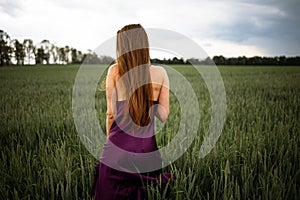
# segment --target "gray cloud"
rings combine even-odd
[[[135,0],[125,2],[121,1],[97,0],[24,0],[0,0],[0,24],[4,26],[7,32],[18,36],[31,37],[35,40],[45,38],[84,49],[93,48],[95,41],[101,41],[115,35],[116,31],[127,23],[140,23],[146,28],[164,28],[176,31],[203,43],[205,47],[226,52],[240,52],[235,49],[241,48],[240,54],[255,54],[250,51],[258,54],[279,55],[300,55],[300,14],[299,10],[300,0],[213,0],[189,0],[185,2],[177,0],[163,1],[152,1],[142,2]],[[254,47],[253,51],[246,47]],[[56,29],[49,29],[49,27],[56,27]],[[88,33],[88,37],[81,37]]]
[[[279,55],[283,54],[290,55],[300,55],[300,13],[296,10],[300,8],[300,1],[293,0],[281,1],[260,1],[262,0],[252,1],[248,0],[241,3],[235,4],[237,6],[232,8],[232,12],[236,12],[235,21],[228,24],[215,24],[216,31],[214,33],[213,37],[242,44],[250,45],[254,45],[263,49],[270,55]]]
[[[20,9],[21,11],[21,1],[13,0],[0,0],[0,10],[4,11],[4,12],[13,17],[17,16],[17,13]]]

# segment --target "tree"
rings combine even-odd
[[[32,59],[34,59],[34,54],[35,48],[33,44],[33,41],[30,39],[24,39],[23,44],[25,56],[24,56],[27,61],[26,63],[30,64]]]
[[[40,45],[41,45],[41,47],[43,50],[43,61],[45,60],[48,65],[50,62],[50,57],[51,43],[50,44],[49,40],[46,40],[46,39],[42,41]]]
[[[44,49],[40,47],[40,48],[37,49],[35,53],[35,56],[36,64],[43,64],[44,56]]]
[[[9,46],[10,40],[10,38],[8,34],[2,30],[0,30],[0,66],[7,65],[9,65],[11,61],[12,52],[12,48]]]
[[[173,57],[173,59],[171,61],[172,64],[184,64],[184,62],[183,58],[178,59],[177,57]]]
[[[225,65],[226,64],[226,60],[224,56],[220,55],[221,56],[215,56],[214,55],[213,60],[216,65]]]
[[[89,49],[87,54],[84,54],[83,59],[83,61],[87,64],[99,64],[101,63],[99,58],[96,53],[91,50],[90,51]]]
[[[69,58],[70,48],[68,45],[64,47],[65,55],[65,59],[66,63],[69,63],[70,62]]]
[[[66,56],[65,51],[63,47],[59,47],[61,48],[58,48],[58,51],[59,63],[65,64],[66,60]]]
[[[115,61],[114,60],[112,57],[108,56],[100,56],[99,60],[100,58],[100,63],[103,64],[111,64]]]
[[[284,56],[280,56],[279,59],[279,65],[286,65],[286,57]]]
[[[189,64],[194,64],[195,65],[200,64],[200,60],[196,58],[190,58],[186,60],[186,63]]]
[[[50,49],[50,58],[52,55],[53,63],[57,63],[55,64],[59,63],[59,57],[58,53],[59,47],[58,48],[55,44],[51,44]]]
[[[17,39],[13,39],[11,43],[12,43],[12,47],[14,55],[14,59],[15,58],[17,62],[16,64],[19,65],[24,65],[25,50],[24,49],[23,43],[20,43]]]
[[[205,60],[203,62],[203,64],[208,65],[213,65],[214,63],[214,61],[209,57],[205,58]]]
[[[71,48],[71,63],[75,64],[76,63],[80,63],[80,61],[78,59],[78,53],[77,49],[73,48]]]
[[[83,56],[84,56],[82,52],[80,51],[78,51],[77,54],[77,58],[80,64],[81,63],[83,62]]]

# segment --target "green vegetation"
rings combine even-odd
[[[184,155],[165,169],[174,173],[178,177],[170,192],[170,199],[299,199],[300,177],[300,115],[300,67],[219,67],[225,86],[227,97],[227,117],[223,132],[214,149],[202,160],[197,156],[204,136],[207,131],[210,118],[210,105],[209,94],[203,80],[199,78],[191,67],[178,65],[173,67],[183,74],[190,82],[198,96],[201,119],[197,137]],[[0,166],[0,199],[88,199],[94,174],[94,165],[97,161],[85,148],[78,137],[72,117],[72,91],[78,65],[58,66],[4,67],[0,68],[0,89],[1,93],[0,128],[1,151]],[[163,129],[157,135],[158,145],[162,146],[168,143],[176,132],[180,118],[180,109],[175,97],[171,94],[171,111],[170,116]],[[102,128],[104,128],[105,110],[105,91],[98,90],[95,95],[96,105]],[[154,188],[147,194],[154,199],[163,199],[164,195],[158,192],[158,188]]]

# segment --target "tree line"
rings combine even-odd
[[[90,64],[109,64],[115,61],[111,56],[99,56],[94,52],[89,49],[86,54],[75,48],[70,47],[67,45],[63,47],[56,46],[46,39],[35,45],[31,39],[25,39],[21,42],[16,39],[11,39],[9,35],[4,31],[0,29],[0,66],[9,65],[41,64],[78,64],[83,62]],[[204,59],[191,58],[185,60],[181,58],[174,57],[173,59],[159,59],[157,58],[151,59],[151,63],[166,64],[198,64],[209,65],[213,64],[220,65],[270,65],[274,66],[277,65],[281,66],[288,65],[300,66],[300,56],[290,57],[283,56],[267,57],[253,56],[255,57],[246,57],[244,56],[227,58],[221,55],[212,58],[208,57]]]
[[[84,62],[91,64],[110,64],[115,60],[109,56],[98,56],[94,51],[88,50],[86,54],[75,48],[70,47],[67,45],[63,47],[57,46],[46,39],[35,45],[34,44],[32,39],[25,39],[21,42],[17,39],[11,39],[9,35],[4,31],[0,29],[0,66],[9,65],[14,65],[37,64],[76,64]]]
[[[215,56],[212,58],[208,57],[204,59],[191,58],[186,60],[182,58],[178,59],[179,58],[175,57],[172,59],[151,59],[151,62],[155,63],[164,64],[178,64],[182,65],[187,64],[211,65],[213,64],[220,65],[253,65],[253,66],[257,65],[262,66],[260,65],[273,66],[300,66],[300,56],[290,57],[282,56],[276,57],[278,56],[272,57],[259,57],[261,56],[247,57],[243,56],[226,58],[225,57],[221,55],[222,56]]]
[[[262,65],[281,66],[300,66],[300,56],[288,57],[284,56],[266,57],[255,56],[251,57],[240,56],[240,57],[225,58],[224,56],[214,56],[212,60],[213,60],[216,65]]]

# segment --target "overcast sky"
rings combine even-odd
[[[116,32],[126,24],[139,23],[145,28],[165,28],[183,34],[195,41],[207,52],[209,56],[220,55],[228,56],[272,56],[285,55],[289,56],[300,55],[300,0],[184,0],[151,0],[146,1],[136,0],[60,0],[0,0],[0,28],[7,32],[11,38],[23,39],[30,38],[36,43],[46,39],[59,46],[68,45],[83,51],[95,48],[106,40],[116,35]]]

